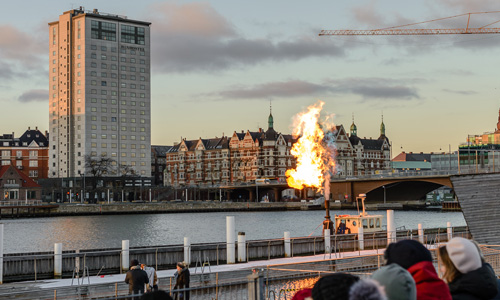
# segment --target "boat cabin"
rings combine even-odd
[[[335,228],[337,234],[359,234],[359,228],[363,227],[363,233],[370,233],[380,231],[382,230],[382,221],[383,215],[335,215]]]

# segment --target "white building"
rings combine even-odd
[[[105,156],[114,159],[114,167],[108,176],[121,175],[122,170],[131,168],[139,175],[151,177],[151,143],[150,138],[151,122],[150,63],[150,22],[131,20],[124,16],[99,13],[95,8],[92,12],[80,8],[62,13],[58,20],[49,24],[50,50],[49,54],[50,124],[50,150],[49,177],[73,177],[85,172],[85,155],[96,157]]]

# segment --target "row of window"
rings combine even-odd
[[[121,74],[120,77],[121,79],[128,79],[134,81],[137,79],[136,75],[129,75],[128,78],[127,78],[127,74]],[[108,73],[106,72],[101,72],[100,75],[100,77],[106,78],[108,77]],[[95,71],[91,71],[90,74],[93,77],[97,77],[98,75],[99,74]],[[113,78],[117,78],[117,74],[115,73],[110,73],[110,77]],[[145,81],[146,79],[146,77],[145,76],[141,76],[139,77],[140,81]],[[57,77],[53,77],[53,81],[57,80],[55,78]],[[78,72],[78,77],[80,77],[80,72]]]
[[[111,134],[110,137],[110,139],[115,140],[117,140],[117,135],[115,134]],[[101,139],[107,139],[109,135],[105,134],[101,134]],[[93,133],[91,135],[91,139],[97,139],[97,134]],[[135,135],[131,135],[130,138],[130,140],[136,140],[137,138]],[[121,140],[127,140],[127,136],[125,135],[121,135]],[[139,138],[141,141],[145,141],[146,140],[145,136],[140,136]],[[123,129],[127,127],[122,127],[122,131],[124,131]]]
[[[112,105],[116,105],[118,100],[114,99],[110,99],[109,102]],[[132,106],[136,106],[137,101],[130,101],[128,104],[128,105]],[[139,103],[141,107],[146,107],[146,102],[143,101],[139,102]],[[120,105],[127,105],[127,102],[126,100],[120,100]],[[101,103],[104,104],[108,104],[108,101],[109,100],[105,99],[101,99]],[[91,98],[91,103],[97,103],[97,98]],[[80,99],[78,99],[77,102],[80,103]]]
[[[116,24],[108,22],[92,20],[91,23],[91,37],[94,39],[98,39],[112,41],[116,41]],[[143,27],[139,27],[127,25],[121,25],[121,42],[134,44],[145,45],[145,30]]]

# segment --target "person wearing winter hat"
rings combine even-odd
[[[497,295],[498,291],[496,276],[491,266],[482,259],[478,248],[472,241],[459,237],[451,239],[446,245],[439,248],[439,260],[441,264],[440,268],[444,275],[443,276],[448,283],[449,289],[452,296],[453,300],[469,299],[486,300],[491,299]]]
[[[313,300],[312,295],[312,289],[310,288],[305,288],[300,290],[293,296],[292,300]]]
[[[452,299],[448,288],[445,282],[439,278],[432,263],[432,256],[430,252],[427,248],[417,241],[411,240],[403,240],[396,243],[390,243],[384,253],[384,255],[388,264],[395,263],[406,269],[412,276],[415,282],[417,291],[417,300],[450,300]]]
[[[350,274],[342,273],[335,273],[320,278],[315,284],[312,290],[312,298],[315,300],[349,300],[349,292],[352,285],[359,280],[359,277]]]
[[[388,300],[417,300],[417,294],[416,285],[414,280],[410,273],[402,267],[395,263],[393,263],[382,267],[376,271],[372,274],[372,278],[376,281],[382,286],[383,286]]]
[[[368,279],[362,279],[352,285],[349,294],[349,300],[387,300],[386,296],[381,285],[376,281],[372,279],[366,278]]]

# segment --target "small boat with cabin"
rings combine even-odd
[[[362,233],[370,233],[375,232],[382,231],[382,215],[368,215],[365,211],[364,201],[366,197],[366,194],[361,194],[356,198],[356,202],[361,199],[362,205],[362,212],[363,213],[359,214],[359,205],[358,208],[358,215],[335,215],[335,228],[337,234],[359,234],[362,229]]]

